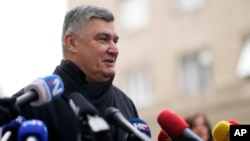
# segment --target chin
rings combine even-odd
[[[115,75],[115,72],[109,72],[111,73],[107,73],[107,77],[111,77]]]
[[[115,75],[115,71],[108,71],[110,72],[106,72],[104,73],[106,77],[111,77]]]

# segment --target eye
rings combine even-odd
[[[99,37],[99,40],[103,42],[107,42],[109,39],[109,37],[105,35],[103,35]]]
[[[101,37],[100,40],[106,41],[109,40],[105,37]]]

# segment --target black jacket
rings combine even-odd
[[[54,73],[59,75],[63,81],[65,89],[61,97],[45,105],[37,107],[32,107],[28,105],[24,107],[21,107],[22,111],[21,115],[28,119],[39,119],[45,122],[48,130],[49,137],[49,141],[77,141],[77,132],[79,129],[79,121],[73,112],[69,104],[68,96],[73,92],[79,92],[91,103],[96,107],[102,116],[104,116],[104,112],[106,108],[111,107],[115,107],[121,111],[125,118],[129,120],[129,119],[134,117],[138,118],[138,114],[136,109],[131,99],[128,97],[119,89],[112,84],[113,78],[109,81],[104,83],[98,84],[90,84],[85,81],[85,76],[83,72],[72,63],[68,61],[63,60],[59,66],[55,69]],[[118,127],[114,125],[110,124],[111,129],[112,131],[113,141],[125,141],[125,137],[126,133]],[[25,92],[21,91],[14,95],[19,96]]]

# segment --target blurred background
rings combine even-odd
[[[4,1],[0,3],[1,31],[7,32],[1,35],[0,60],[1,66],[0,73],[0,94],[7,95],[14,93],[35,78],[50,74],[62,57],[60,40],[63,15],[68,9],[80,4],[94,4],[106,7],[112,11],[116,18],[115,22],[120,39],[118,45],[120,52],[117,63],[116,79],[114,83],[133,99],[139,112],[140,118],[147,122],[151,130],[153,140],[157,140],[158,134],[161,128],[157,122],[157,117],[160,112],[165,109],[171,110],[183,117],[196,112],[203,112],[207,114],[212,127],[220,120],[234,119],[243,124],[250,124],[250,88],[250,0],[156,0],[60,0],[35,2],[31,0],[11,1]]]

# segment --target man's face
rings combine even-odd
[[[115,28],[113,22],[108,22],[104,20],[96,18],[93,18],[83,30],[84,31],[83,36],[84,37],[78,38],[76,39],[75,43],[76,51],[77,49],[74,59],[74,63],[86,74],[86,78],[88,82],[95,83],[104,82],[110,79],[115,73],[115,65],[118,54],[118,49],[116,44],[118,40],[118,36],[116,33]]]

